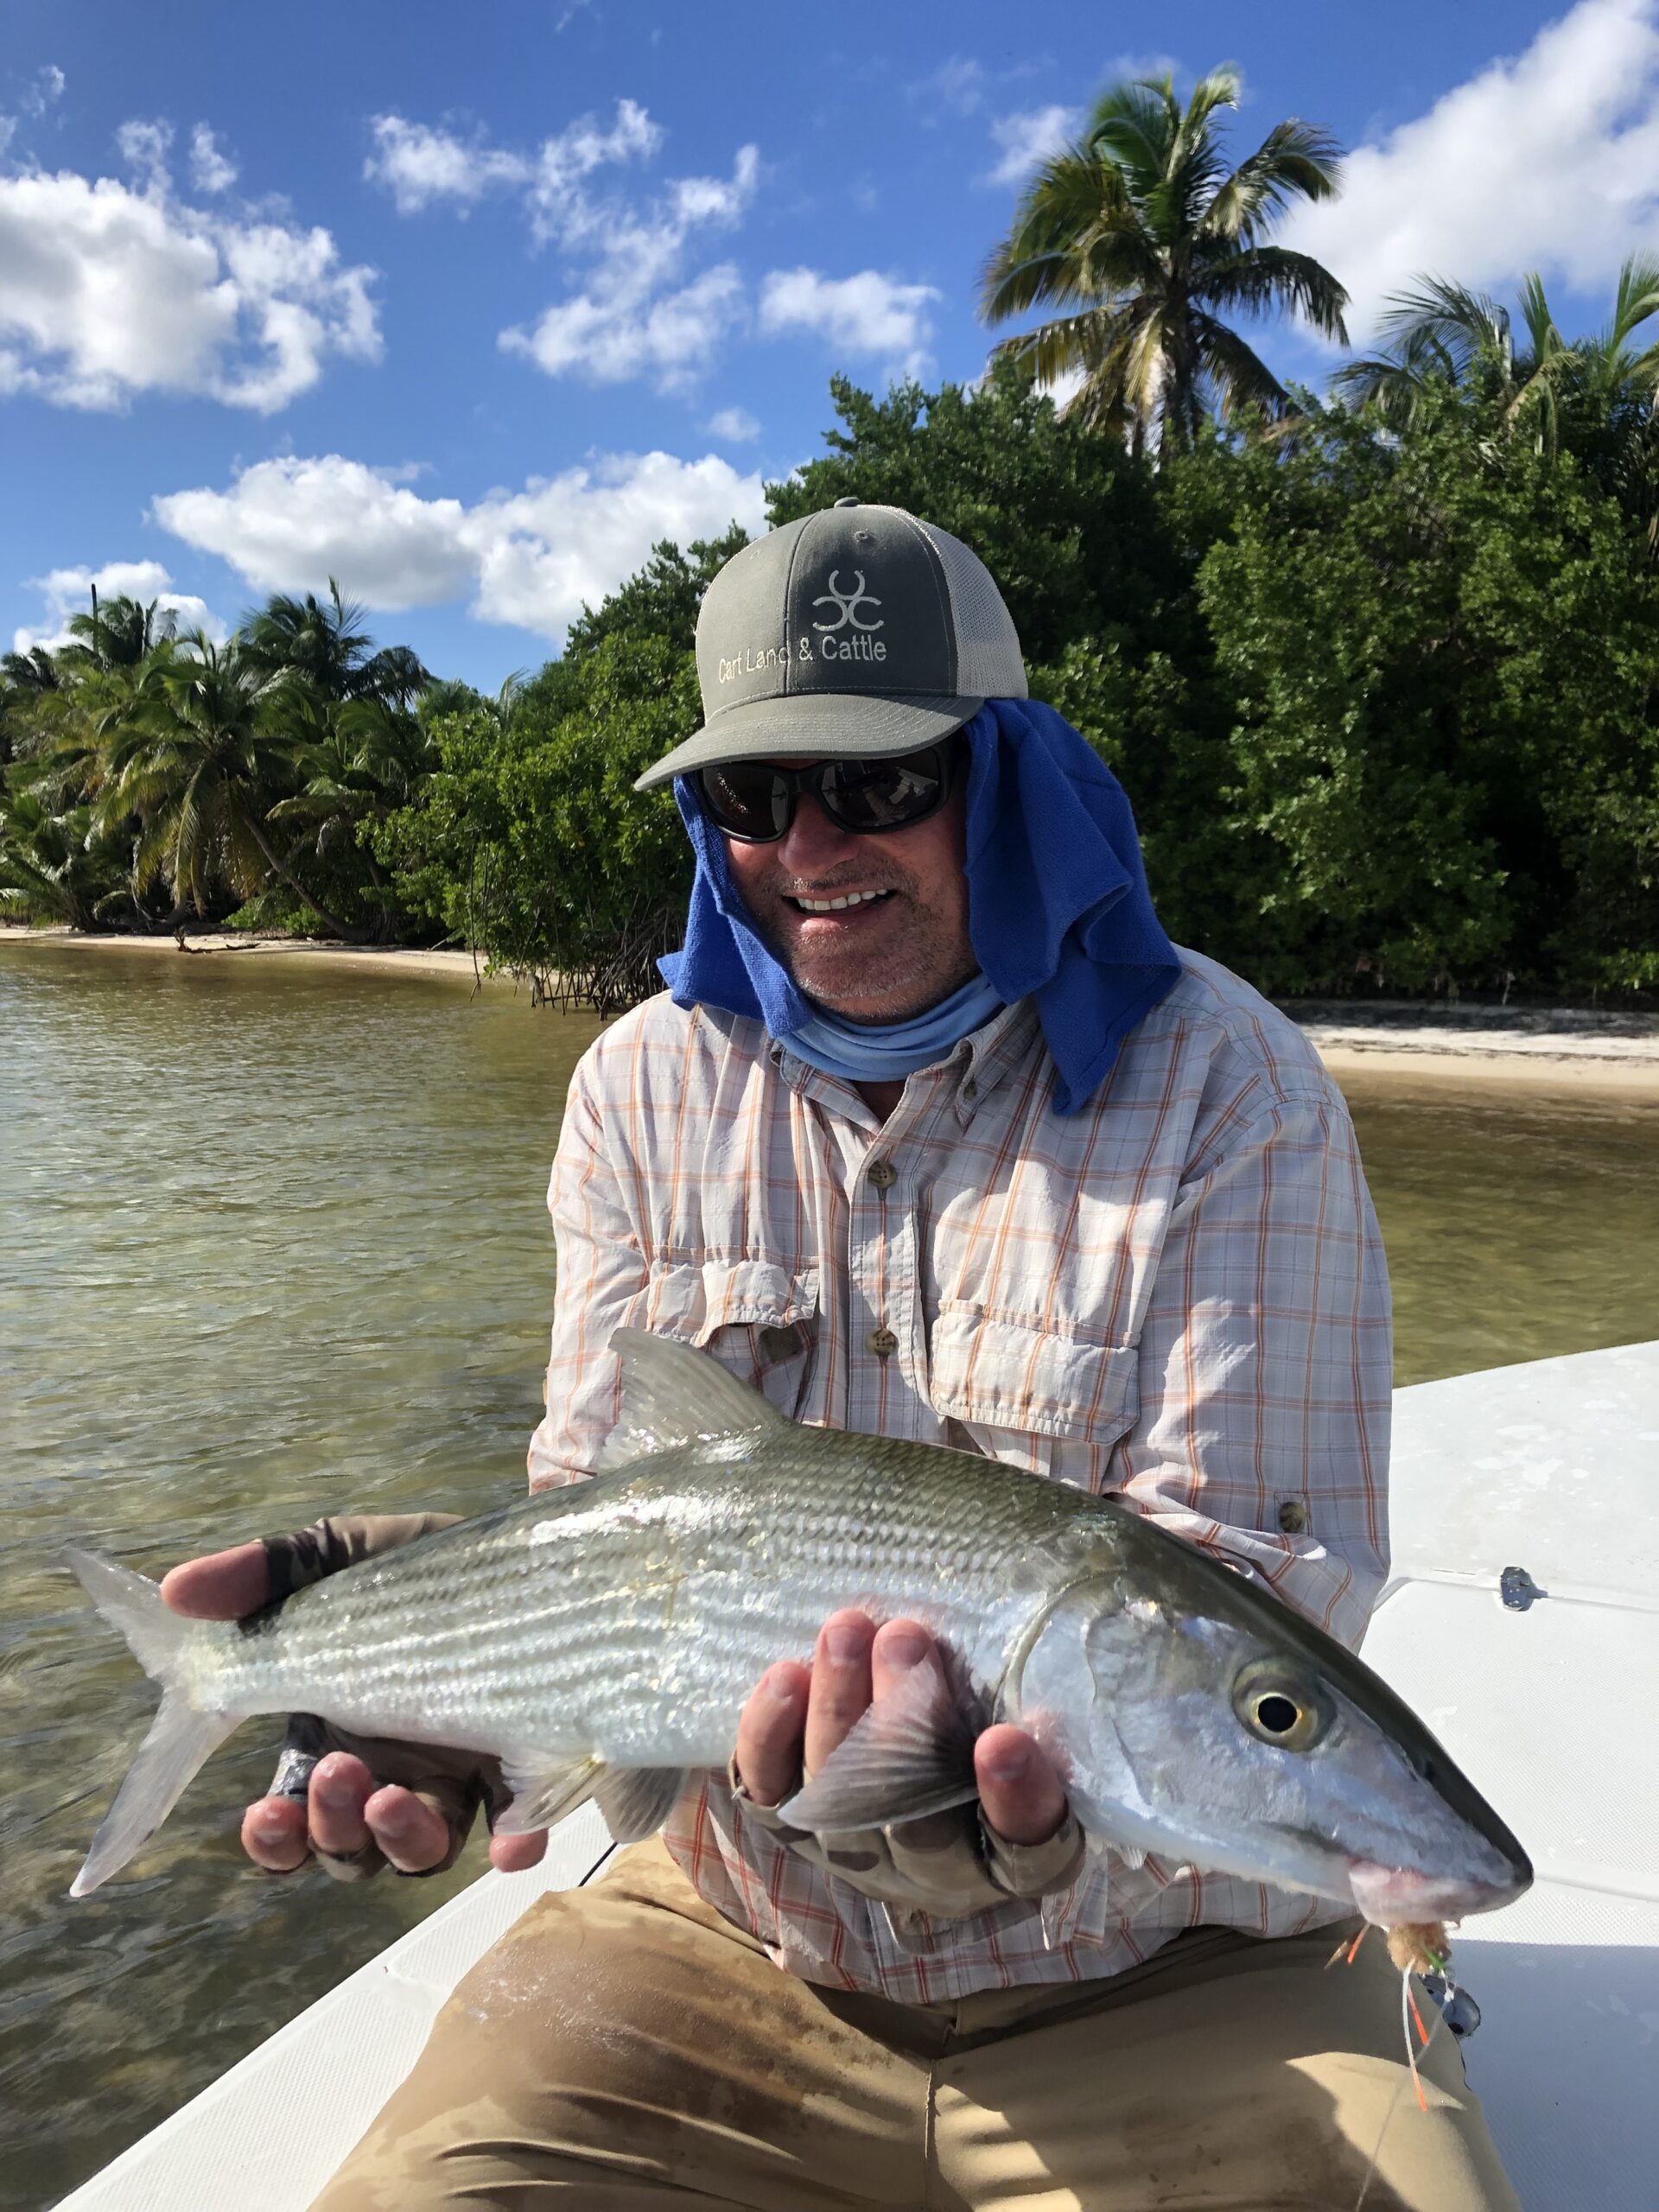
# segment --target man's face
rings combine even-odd
[[[976,974],[978,965],[969,936],[964,854],[964,787],[959,778],[943,809],[915,826],[871,836],[848,832],[831,822],[814,796],[800,796],[789,831],[779,842],[760,845],[725,840],[733,876],[763,937],[806,996],[849,1019],[881,1024],[905,1020],[940,1002]],[[830,902],[844,898],[855,903],[831,909]]]

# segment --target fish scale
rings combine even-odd
[[[473,1746],[591,1753],[597,1740],[629,1742],[654,1755],[716,1743],[728,1751],[741,1705],[766,1666],[781,1656],[807,1656],[824,1616],[849,1600],[927,1615],[947,1634],[1003,1616],[1012,1573],[1030,1541],[1023,1516],[987,1512],[981,1470],[972,1466],[973,1533],[964,1532],[962,1488],[914,1464],[929,1448],[893,1442],[875,1447],[888,1484],[861,1478],[838,1501],[828,1489],[833,1475],[811,1432],[801,1431],[790,1464],[724,1460],[703,1446],[658,1453],[649,1465],[427,1537],[417,1545],[300,1592],[251,1631],[237,1626],[207,1632],[194,1678],[201,1701],[221,1711],[321,1710],[356,1732],[457,1740]],[[671,1683],[679,1702],[672,1717],[662,1713],[662,1688]],[[869,1534],[877,1508],[886,1511],[886,1542]],[[957,1541],[942,1550],[936,1531],[955,1522]],[[1033,1578],[1027,1609],[1041,1599]]]
[[[161,1710],[73,1887],[82,1896],[124,1863],[162,1821],[192,1774],[242,1717],[304,1710],[361,1736],[413,1739],[499,1756],[515,1796],[505,1826],[539,1826],[592,1793],[620,1836],[659,1826],[688,1770],[726,1765],[745,1702],[770,1663],[810,1657],[825,1618],[850,1605],[879,1620],[912,1616],[933,1630],[944,1665],[916,1669],[869,1712],[786,1808],[791,1822],[826,1833],[910,1817],[973,1796],[972,1738],[988,1717],[1007,1717],[1038,1732],[1091,1840],[1382,1909],[1409,1890],[1415,1919],[1501,1901],[1530,1877],[1518,1845],[1408,1709],[1356,1658],[1274,1599],[1122,1504],[968,1452],[795,1426],[702,1355],[626,1330],[614,1338],[625,1378],[613,1467],[595,1478],[444,1529],[318,1582],[243,1624],[186,1623],[168,1613],[152,1584],[91,1554],[71,1554],[78,1574],[164,1689]]]

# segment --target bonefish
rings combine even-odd
[[[156,1833],[199,1766],[245,1717],[303,1709],[358,1733],[426,1741],[499,1756],[515,1798],[498,1829],[531,1830],[594,1796],[619,1840],[654,1832],[695,1770],[726,1765],[744,1703],[769,1663],[810,1654],[823,1618],[842,1605],[928,1624],[944,1659],[875,1704],[784,1811],[793,1826],[824,1834],[912,1817],[972,1798],[974,1736],[993,1719],[1028,1728],[1054,1759],[1091,1843],[1328,1897],[1382,1925],[1450,1918],[1508,1902],[1532,1878],[1517,1840],[1403,1702],[1355,1656],[1263,1591],[1122,1504],[968,1452],[794,1425],[706,1356],[635,1331],[613,1338],[625,1375],[620,1421],[598,1478],[451,1527],[330,1577],[241,1624],[188,1622],[168,1612],[153,1583],[92,1553],[69,1554],[82,1585],[163,1689],[160,1711],[73,1886],[82,1897],[113,1874]]]

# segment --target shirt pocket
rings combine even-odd
[[[810,1383],[817,1347],[819,1319],[819,1275],[816,1267],[795,1268],[761,1258],[656,1262],[629,1318],[630,1325],[705,1351],[791,1418],[797,1418]]]
[[[1139,1418],[1138,1351],[1134,1345],[1103,1345],[1020,1319],[947,1303],[934,1319],[930,1351],[930,1396],[935,1410],[961,1440],[988,1455],[1097,1491],[1108,1487],[1111,1453]]]

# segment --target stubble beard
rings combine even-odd
[[[909,1020],[943,1001],[976,973],[978,965],[963,924],[925,904],[914,877],[891,864],[882,870],[887,892],[877,942],[867,944],[850,936],[846,944],[815,944],[798,931],[798,910],[788,904],[791,894],[827,899],[843,888],[868,887],[868,871],[840,873],[809,881],[781,874],[758,888],[757,904],[766,912],[761,931],[803,995],[823,1007],[855,1022],[882,1025]]]

